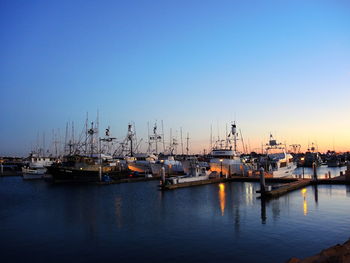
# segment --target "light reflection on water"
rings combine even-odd
[[[226,201],[225,184],[221,183],[217,186],[219,186],[219,193],[220,207],[222,216],[224,216],[225,207]]]
[[[32,182],[24,182],[17,178],[0,178],[0,225],[2,258],[9,258],[13,261],[20,261],[29,257],[34,261],[61,262],[65,260],[80,262],[97,262],[106,261],[135,262],[143,260],[159,262],[188,262],[192,261],[211,262],[284,262],[292,256],[305,257],[314,254],[327,247],[343,242],[348,238],[350,217],[350,187],[324,185],[307,187],[268,201],[258,198],[259,183],[229,183],[196,187],[163,192],[157,190],[157,182],[125,184],[105,186],[80,185],[50,185],[40,181]]]

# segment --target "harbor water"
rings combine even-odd
[[[284,262],[291,257],[306,257],[318,253],[323,249],[345,241],[350,237],[350,186],[330,185],[310,186],[267,202],[258,199],[255,191],[259,189],[259,185],[255,183],[242,183],[238,182],[200,186],[163,192],[157,190],[157,181],[108,185],[51,184],[43,181],[23,181],[21,177],[2,177],[0,181],[0,262],[22,262],[29,259],[33,262],[267,262]]]

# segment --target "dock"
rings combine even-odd
[[[227,182],[230,180],[226,178],[214,178],[212,179],[204,180],[189,182],[176,184],[172,184],[160,186],[161,190],[172,190],[182,188],[198,186],[210,184],[222,183]]]
[[[309,179],[299,179],[299,180],[285,184],[281,186],[276,188],[269,191],[265,191],[265,193],[262,193],[261,191],[262,196],[266,197],[267,198],[271,198],[278,197],[287,193],[298,189],[303,188],[312,184],[312,181]]]

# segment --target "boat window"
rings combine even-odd
[[[281,162],[280,164],[280,168],[286,167],[287,165],[287,163],[285,162]]]

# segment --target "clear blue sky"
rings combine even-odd
[[[236,118],[245,136],[252,144],[259,145],[271,130],[288,143],[302,143],[304,147],[308,141],[317,141],[321,148],[331,148],[334,140],[337,146],[350,148],[350,30],[350,2],[334,0],[300,1],[202,1],[8,1],[0,0],[0,81],[1,99],[0,154],[27,154],[38,133],[46,132],[48,138],[52,129],[60,128],[63,133],[66,121],[75,121],[77,128],[82,125],[87,111],[93,116],[99,108],[102,126],[111,125],[113,133],[119,138],[124,136],[128,121],[135,121],[139,135],[147,135],[147,121],[163,120],[167,129],[178,130],[181,125],[185,132],[190,132],[193,148],[198,151],[208,146],[211,123],[216,133],[218,123],[222,134],[226,123]]]

